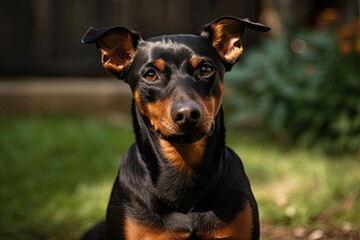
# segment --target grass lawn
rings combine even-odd
[[[95,222],[104,218],[107,203],[118,165],[122,155],[134,139],[131,128],[120,127],[107,121],[91,118],[68,116],[19,117],[13,116],[0,116],[0,239],[76,239]],[[268,139],[251,138],[228,132],[228,143],[242,158],[259,205],[262,222],[288,226],[297,226],[302,225],[315,227],[319,224],[335,224],[341,228],[345,225],[356,229],[360,227],[360,164],[359,157],[346,156],[329,158],[319,153],[299,149],[285,150]]]

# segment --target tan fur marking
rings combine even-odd
[[[217,114],[219,111],[221,105],[223,93],[223,84],[220,80],[219,84],[219,88],[220,92],[218,96],[214,97],[204,97],[203,101],[208,111],[212,118],[214,118]]]
[[[241,43],[241,36],[245,28],[234,20],[224,19],[212,25],[213,31],[213,41],[212,45],[217,51],[220,56],[229,61],[235,60],[241,55],[243,51],[243,47]]]
[[[171,109],[172,98],[171,97],[162,101],[159,100],[155,102],[143,104],[140,99],[139,93],[138,89],[134,89],[134,98],[141,114],[147,117],[156,131],[159,130],[164,136],[168,137],[179,131],[179,127],[173,122],[170,109]],[[203,111],[202,124],[202,129],[206,130],[210,130],[212,122],[214,118],[218,112],[221,105],[222,95],[223,89],[221,81],[219,84],[220,90],[220,94],[216,97],[206,97],[202,99],[198,95],[196,101],[200,104]]]
[[[198,65],[202,62],[203,58],[199,57],[192,57],[190,61],[193,68],[196,69]]]
[[[156,68],[161,71],[164,71],[165,69],[165,64],[164,60],[160,58],[161,59],[158,59],[153,63]]]
[[[127,217],[124,221],[125,236],[126,240],[184,240],[190,237],[190,233],[182,232],[178,232],[170,230],[156,228],[156,227],[147,226],[143,226],[139,224],[128,218]]]
[[[215,99],[215,111],[214,116],[216,116],[218,114],[220,107],[222,103],[223,89],[223,85],[222,81],[219,81],[219,88],[220,92],[219,97],[218,95]]]
[[[171,143],[163,139],[159,139],[160,144],[162,152],[169,162],[174,166],[179,169],[183,172],[185,172],[189,174],[193,172],[193,168],[199,163],[201,162],[205,150],[206,144],[206,140],[207,139],[203,138],[196,142],[188,144]]]
[[[102,55],[101,60],[104,67],[109,70],[113,70],[119,72],[121,71],[129,65],[130,65],[135,55],[135,50],[132,41],[131,35],[127,33],[120,31],[116,31],[111,34],[105,37],[98,42]]]
[[[153,103],[148,103],[144,106],[146,106],[147,113],[145,114],[148,118],[156,131],[160,129],[161,134],[167,137],[172,135],[176,130],[177,129],[177,125],[173,122],[170,113],[171,103],[172,99],[170,98],[168,99],[167,99],[162,102],[159,100]]]
[[[197,234],[198,237],[205,240],[251,240],[252,236],[253,224],[253,219],[252,212],[249,202],[244,208],[231,223],[227,225],[223,225],[207,231],[199,231]]]
[[[171,136],[174,131],[177,130],[177,126],[172,120],[171,116],[170,111],[172,99],[170,98],[163,101],[163,102],[159,100],[153,103],[149,103],[143,104],[140,99],[138,89],[134,89],[134,98],[141,114],[147,117],[156,131],[159,130],[165,136]]]
[[[159,138],[159,142],[161,147],[162,152],[171,164],[183,172],[189,174],[193,172],[195,166],[201,162],[206,146],[206,136],[200,140],[194,143],[188,144],[173,143]],[[168,137],[179,131],[179,127],[174,122],[171,117],[171,111],[170,111],[172,99],[170,98],[163,101],[157,101],[153,103],[148,103],[144,104],[141,102],[138,89],[134,89],[134,98],[141,114],[147,117],[150,121],[155,130],[159,130],[164,137]],[[222,88],[222,84],[220,81],[220,93],[218,97],[208,97],[203,99],[197,96],[197,101],[201,106],[203,113],[201,128],[205,131],[210,131],[213,120],[219,109],[221,104]]]
[[[134,92],[134,98],[136,102],[139,109],[140,113],[144,115],[145,113],[145,111],[142,103],[141,103],[138,89],[135,89]]]

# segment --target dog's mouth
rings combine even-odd
[[[214,131],[215,127],[215,121],[212,121],[210,126],[211,127],[205,130],[205,129],[198,128],[200,129],[188,129],[183,131],[179,131],[176,133],[169,135],[164,135],[160,130],[156,130],[158,137],[163,139],[169,142],[184,144],[188,144],[196,142],[202,139],[202,138],[211,136]]]

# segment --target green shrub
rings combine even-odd
[[[289,136],[292,141],[302,145],[321,148],[330,153],[359,152],[360,140],[360,62],[359,49],[350,48],[359,43],[359,33],[352,33],[343,40],[337,40],[336,31],[328,30],[319,31],[311,30],[299,32],[295,38],[283,36],[278,39],[269,39],[261,46],[246,53],[242,62],[226,75],[227,89],[231,89],[228,100],[230,110],[229,124],[238,125],[250,120],[257,119],[274,133],[279,136]]]

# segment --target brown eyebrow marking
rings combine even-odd
[[[197,68],[197,67],[203,60],[203,58],[199,57],[192,57],[190,61],[193,68]]]
[[[160,58],[156,60],[153,64],[158,70],[163,71],[165,70],[165,63],[163,59]]]

